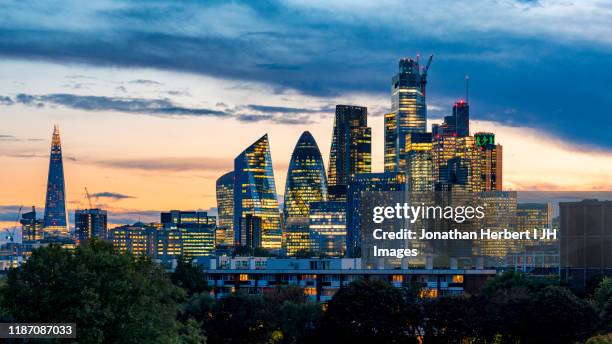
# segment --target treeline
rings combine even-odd
[[[605,334],[612,332],[612,279],[604,279],[590,295],[581,298],[552,280],[536,280],[517,273],[509,273],[490,279],[481,294],[470,296],[446,296],[430,299],[418,298],[418,290],[396,288],[381,280],[359,280],[339,290],[324,310],[320,304],[308,301],[302,290],[296,287],[281,288],[258,295],[237,294],[217,301],[212,298],[203,273],[199,268],[182,263],[170,277],[158,266],[150,261],[116,253],[110,245],[94,242],[73,252],[52,246],[35,250],[31,258],[21,268],[10,271],[0,285],[0,322],[76,322],[78,343],[242,343],[249,344],[298,343],[467,343],[612,343],[612,336]]]

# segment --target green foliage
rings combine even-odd
[[[328,308],[323,318],[321,336],[330,342],[361,342],[384,343],[405,343],[412,339],[406,332],[406,325],[409,321],[406,305],[402,292],[385,281],[375,280],[358,280],[339,290],[329,303]]]
[[[586,344],[612,344],[612,333],[607,333],[609,334],[595,336],[588,339],[585,343]]]
[[[206,327],[207,333],[210,343],[241,344],[250,344],[265,343],[273,329],[268,319],[268,315],[263,298],[258,296],[244,295],[240,294],[219,300],[214,306],[212,310],[212,316]]]
[[[160,268],[148,260],[140,260],[128,255],[117,254],[109,244],[93,241],[87,246],[78,248],[73,252],[54,246],[45,247],[34,251],[31,258],[20,268],[8,272],[6,285],[0,290],[2,305],[17,322],[73,322],[77,324],[78,338],[79,343],[165,343],[176,342],[178,338],[177,330],[180,326],[176,321],[179,302],[184,296],[184,292],[170,283]]]
[[[602,309],[606,306],[606,304],[612,301],[612,277],[607,277],[602,279],[599,285],[596,289],[594,294],[594,298],[598,306]]]
[[[210,290],[203,271],[201,267],[197,265],[179,260],[175,270],[170,277],[174,284],[182,288],[190,295]]]

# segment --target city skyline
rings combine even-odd
[[[437,32],[401,26],[397,31],[412,31],[424,41],[401,41],[391,38],[396,47],[377,44],[366,46],[357,41],[364,62],[338,63],[335,53],[323,60],[307,50],[290,59],[280,48],[290,49],[296,43],[272,36],[282,33],[278,18],[268,17],[254,5],[243,4],[203,6],[198,13],[206,17],[214,13],[249,19],[261,36],[234,24],[206,35],[203,27],[189,27],[195,31],[180,37],[192,37],[194,45],[174,53],[183,64],[164,65],[147,51],[138,62],[128,59],[139,57],[118,52],[96,59],[78,52],[86,40],[72,34],[64,35],[73,45],[62,55],[46,44],[33,53],[26,43],[36,39],[25,34],[30,29],[50,30],[49,23],[58,23],[69,9],[62,9],[38,23],[31,19],[40,16],[35,5],[27,17],[25,10],[13,3],[13,18],[0,19],[0,30],[16,32],[0,40],[0,55],[7,58],[0,67],[0,108],[2,127],[0,134],[0,188],[0,227],[14,226],[18,206],[44,208],[50,127],[56,122],[62,131],[68,214],[71,223],[75,209],[88,207],[83,188],[91,189],[95,205],[109,210],[109,222],[115,224],[154,219],[160,211],[174,209],[215,210],[215,180],[232,168],[232,159],[257,138],[268,133],[276,186],[284,186],[292,148],[304,130],[310,130],[320,147],[326,170],[328,166],[333,124],[333,109],[336,104],[367,106],[372,134],[372,172],[383,172],[384,116],[391,109],[388,89],[399,59],[421,53],[422,64],[430,53],[436,54],[427,82],[428,129],[450,114],[455,101],[465,97],[464,76],[470,75],[470,132],[491,131],[504,146],[504,188],[511,190],[612,190],[609,173],[612,168],[612,153],[604,135],[608,117],[598,115],[608,110],[600,81],[607,72],[605,68],[590,80],[589,94],[577,94],[581,102],[559,102],[553,99],[569,99],[553,75],[563,69],[574,83],[583,79],[565,66],[581,61],[596,69],[600,62],[593,62],[608,45],[600,38],[577,31],[565,5],[546,2],[536,4],[500,3],[510,20],[496,22],[493,14],[483,15],[482,24],[493,36],[506,37],[504,42],[479,50],[471,41],[484,36],[473,23],[469,9],[478,9],[478,3],[469,5],[458,29],[465,37],[452,36],[445,42]],[[215,71],[185,63],[185,52],[198,50],[215,40],[233,45],[247,34],[268,39],[279,54],[262,54],[252,60],[236,55],[245,65],[233,60]],[[307,16],[307,31],[298,36],[293,30],[284,33],[301,41],[332,33],[316,29],[316,23],[327,22],[347,37],[353,37],[345,16],[361,17],[366,12],[376,13],[371,23],[383,23],[388,9],[361,4],[351,8],[332,6],[339,14],[335,19],[320,3],[306,4],[275,4],[280,12],[291,10],[303,13],[309,8],[320,14],[318,18]],[[568,20],[561,43],[547,41],[552,33],[536,25],[534,18],[550,21]],[[125,14],[105,6],[84,7],[78,17],[84,20],[100,10],[121,27],[127,21]],[[517,42],[528,40],[548,42],[549,50],[531,58],[516,50]],[[122,43],[126,36],[108,32],[103,18],[87,34],[100,32]],[[579,39],[583,42],[561,58],[554,53]],[[544,65],[550,67],[538,69],[538,80],[526,83],[516,81]],[[511,19],[535,30],[529,33],[507,26]],[[205,53],[203,60],[219,67],[217,57]],[[58,24],[58,30],[74,33],[79,24],[73,27]],[[164,22],[160,27],[173,33],[177,29]],[[301,77],[302,83],[289,80],[284,75]],[[538,146],[539,157],[526,155]],[[581,121],[571,121],[578,108]],[[338,49],[338,42],[330,39],[330,48]],[[324,47],[305,45],[319,53]],[[210,22],[210,27],[222,28],[220,22]],[[573,11],[582,11],[589,6],[575,6]],[[383,27],[381,33],[394,32],[392,28]],[[247,51],[258,52],[257,47],[247,46]],[[519,84],[526,89],[522,94],[515,86]],[[362,80],[347,71],[358,71]],[[417,5],[414,10],[421,13],[424,6]],[[452,49],[453,41],[464,44]],[[450,14],[463,10],[450,8]],[[277,187],[279,198],[284,189]],[[131,8],[126,3],[117,8]],[[160,42],[159,49],[169,48]],[[585,50],[592,54],[579,56]],[[183,15],[180,7],[175,13]]]

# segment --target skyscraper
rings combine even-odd
[[[80,209],[75,211],[75,232],[81,245],[86,243],[93,238],[107,238],[107,213],[105,210],[97,209]]]
[[[328,177],[330,198],[337,199],[344,199],[346,196],[346,188],[355,175],[361,173],[367,173],[371,172],[371,128],[367,127],[367,107],[344,105],[337,105],[336,110],[330,154],[329,170]]]
[[[232,223],[233,223],[233,204],[234,172],[232,171],[220,177],[216,182],[216,197],[218,213],[218,223],[216,237],[216,245],[234,245],[234,235]]]
[[[405,149],[406,143],[406,134],[417,132],[426,132],[426,119],[427,115],[425,98],[426,94],[427,72],[433,57],[432,55],[424,69],[419,64],[419,59],[403,58],[399,61],[399,73],[392,78],[391,87],[391,113],[385,116],[385,171],[406,171],[406,165]]]
[[[247,215],[252,215],[261,219],[261,247],[268,249],[280,249],[282,244],[282,235],[280,223],[280,216],[271,158],[267,133],[259,139],[234,159],[234,219],[233,223],[235,243],[245,246],[246,234],[241,231]]]
[[[432,131],[434,136],[447,136],[464,137],[469,136],[469,104],[463,100],[458,100],[453,106],[451,116],[444,116],[444,122],[440,125],[436,124],[432,126]]]
[[[311,250],[309,236],[308,222],[310,202],[327,201],[327,181],[323,161],[317,144],[310,132],[305,131],[300,137],[293,151],[287,175],[284,198],[284,215],[286,244],[287,254],[292,255],[301,250]]]
[[[346,241],[347,237],[346,224],[346,206],[345,202],[329,201],[324,202],[315,202],[311,203],[309,217],[309,221],[310,239],[312,243],[311,250],[327,256],[344,256],[346,252]]]
[[[360,205],[363,192],[376,191],[406,191],[407,187],[407,181],[405,172],[386,172],[382,173],[367,173],[356,175],[354,179],[349,186],[348,190],[347,211],[347,243],[347,251],[350,256],[355,256],[361,247],[361,220],[364,215],[360,213]]]
[[[51,148],[45,208],[44,219],[44,231],[50,235],[67,237],[69,232],[66,209],[65,190],[65,186],[61,145],[59,129],[57,126],[54,126]]]
[[[502,162],[503,152],[501,144],[495,144],[495,135],[492,133],[476,133],[474,136],[477,149],[477,158],[479,162],[480,174],[480,187],[482,191],[497,190],[502,190],[503,184],[503,167]]]

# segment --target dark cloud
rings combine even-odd
[[[108,111],[149,115],[164,117],[208,117],[233,118],[242,122],[269,122],[288,125],[309,124],[314,122],[312,117],[324,111],[330,111],[330,108],[326,107],[316,109],[296,108],[259,105],[249,105],[232,108],[225,106],[223,111],[212,109],[188,107],[177,105],[169,99],[156,99],[121,97],[91,96],[62,93],[41,95],[19,94],[14,98],[16,103],[30,106],[59,105],[74,109],[88,111]],[[252,110],[260,114],[243,113],[245,110]]]
[[[4,96],[0,96],[0,104],[3,105],[12,105],[14,103],[13,101],[10,97]]]
[[[611,35],[597,25],[585,26],[584,22],[607,23],[611,12],[602,7],[592,9],[577,3],[564,4],[520,0],[495,2],[472,1],[459,5],[452,2],[417,2],[412,6],[397,4],[339,6],[331,2],[322,6],[316,2],[303,5],[283,2],[168,2],[162,6],[155,2],[121,3],[115,6],[97,6],[86,2],[76,12],[68,6],[58,6],[54,12],[35,2],[7,3],[2,9],[9,14],[0,25],[0,54],[4,57],[129,68],[138,67],[187,72],[240,81],[255,81],[270,85],[275,93],[293,89],[305,94],[328,97],[351,93],[361,93],[388,96],[391,77],[397,70],[397,61],[401,57],[434,52],[436,56],[430,70],[427,96],[429,101],[445,100],[445,113],[449,113],[452,102],[447,100],[464,96],[464,75],[470,75],[471,117],[477,119],[487,119],[534,127],[573,142],[590,143],[612,148],[608,131],[612,124],[612,116],[606,115],[612,107],[612,98],[608,91],[612,73],[612,62],[609,58]],[[189,108],[159,110],[169,116],[204,115]],[[142,104],[127,104],[127,113],[132,105],[138,109],[130,112],[163,115]],[[260,121],[266,119],[246,113],[236,118],[243,121]],[[40,100],[24,98],[20,102],[42,107]],[[392,16],[412,18],[401,22],[387,20]],[[301,119],[282,117],[280,121],[302,123]],[[503,114],[503,109],[516,108],[516,113]],[[89,20],[91,24],[84,30],[78,25]],[[444,21],[449,18],[461,18],[450,25]],[[207,116],[212,109],[202,109]],[[124,108],[126,104],[110,104]]]
[[[97,198],[107,198],[115,200],[119,200],[133,198],[135,197],[115,192],[98,192],[93,194],[90,196]]]
[[[18,94],[15,98],[16,102],[26,105],[41,104],[48,104],[59,105],[74,109],[90,111],[112,111],[128,113],[144,114],[160,116],[201,116],[226,117],[230,115],[225,112],[203,108],[193,108],[180,106],[175,104],[168,99],[152,99],[120,97],[89,96],[61,93],[57,94],[38,95]]]

